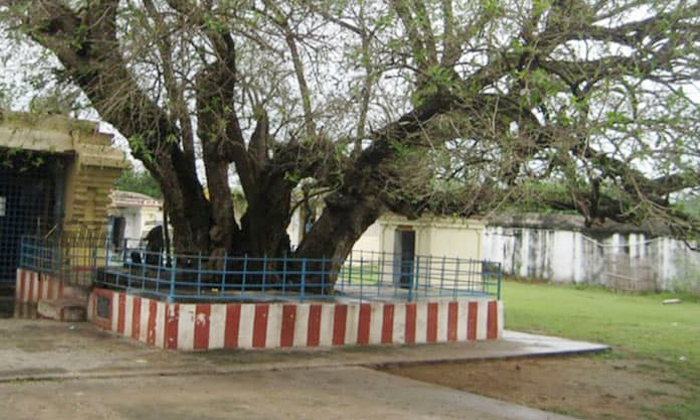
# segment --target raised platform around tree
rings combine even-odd
[[[263,303],[170,303],[128,293],[99,288],[94,288],[90,297],[87,317],[92,323],[112,332],[164,349],[191,350],[279,348],[290,347],[318,347],[459,342],[501,338],[503,330],[503,305],[500,301],[488,299],[435,299],[412,303],[384,301],[372,301],[361,303],[295,302]]]

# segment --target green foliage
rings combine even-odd
[[[46,162],[46,155],[42,153],[33,151],[24,150],[14,147],[10,148],[0,148],[0,167],[10,168],[22,173],[32,169],[37,169],[42,167]]]
[[[69,116],[84,107],[79,100],[81,93],[79,90],[73,89],[64,90],[58,87],[54,88],[42,94],[36,96],[31,99],[29,106],[29,112],[36,114],[56,114]]]
[[[162,198],[162,193],[155,179],[146,171],[141,172],[131,169],[123,170],[121,177],[115,182],[114,188],[118,190],[141,193],[156,198]]]
[[[148,147],[145,137],[141,135],[135,135],[128,139],[132,154],[136,157],[144,162],[153,162],[152,150]],[[152,134],[151,132],[146,134]]]
[[[679,209],[685,213],[694,217],[700,219],[700,197],[694,196],[686,197],[682,199],[676,204]]]
[[[556,180],[546,181],[526,180],[511,191],[515,193],[512,200],[505,201],[501,209],[505,213],[513,212],[518,213],[524,212],[546,214],[577,214],[572,210],[558,210],[553,207],[551,203],[558,201],[565,202],[569,199],[570,195],[565,184]]]

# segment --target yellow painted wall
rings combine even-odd
[[[353,246],[353,250],[364,251],[371,251],[378,252],[382,249],[380,241],[381,241],[381,224],[378,220],[368,228],[365,232]]]
[[[427,215],[416,220],[410,220],[404,217],[391,214],[385,214],[369,227],[353,246],[352,252],[356,257],[363,253],[395,253],[394,241],[396,229],[410,229],[415,231],[415,255],[482,260],[482,238],[485,225],[481,220],[456,217]],[[298,209],[293,215],[287,231],[294,247],[303,239],[302,228],[300,224],[301,213]]]
[[[429,241],[425,250],[425,255],[452,257],[456,258],[473,259],[477,260],[482,258],[481,247],[481,238],[484,226],[467,225],[460,223],[454,223],[449,225],[443,225],[433,226],[425,229]]]
[[[392,215],[384,215],[358,240],[354,247],[354,251],[368,251],[394,253],[395,233],[397,229],[411,229],[415,231],[415,254],[420,255],[438,257],[452,257],[477,260],[482,259],[481,246],[484,224],[481,220],[459,218],[426,216],[416,220],[409,220],[403,217]]]
[[[482,221],[475,219],[425,216],[417,220],[409,220],[403,217],[388,214],[381,217],[355,244],[352,256],[355,262],[361,258],[370,259],[377,267],[381,281],[389,283],[398,281],[400,275],[398,270],[395,243],[397,231],[410,230],[415,231],[415,255],[422,257],[433,257],[416,259],[415,268],[416,281],[422,285],[429,284],[437,286],[458,289],[464,288],[469,289],[481,280],[481,265],[478,261],[482,259],[482,237],[485,225]],[[476,260],[470,264],[464,260]],[[446,280],[450,284],[442,284]]]
[[[107,167],[99,167],[87,165],[81,165],[78,157],[78,163],[75,163],[72,169],[72,173],[66,186],[66,210],[64,224],[64,231],[68,233],[98,236],[104,236],[106,232],[106,225],[108,217],[107,210],[111,202],[109,194],[114,183],[121,173],[121,168]]]

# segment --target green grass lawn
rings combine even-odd
[[[505,307],[505,325],[507,329],[560,336],[568,338],[604,343],[612,346],[614,351],[601,357],[630,357],[648,361],[652,365],[663,367],[668,381],[677,383],[689,391],[686,403],[658,408],[674,419],[700,419],[700,305],[697,298],[684,299],[683,304],[663,305],[662,300],[675,296],[665,294],[635,295],[612,292],[594,288],[583,288],[504,281],[502,288],[502,297]]]
[[[348,265],[343,266],[340,271],[339,278],[347,282],[351,283],[376,284],[380,281],[380,277],[382,274],[378,266],[369,264],[359,265]]]

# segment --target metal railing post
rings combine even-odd
[[[413,297],[417,298],[419,295],[421,267],[421,257],[416,255],[415,260],[414,278],[413,281],[415,282],[416,292]],[[428,286],[426,283],[424,286],[424,293],[426,297],[428,294]]]
[[[52,266],[52,271],[54,271],[54,275],[61,276],[62,278],[63,274],[61,269],[62,267],[62,263],[61,258],[62,260],[63,252],[62,244],[59,240],[58,249],[57,247],[58,258],[56,258],[56,260],[51,262],[53,267]],[[70,266],[70,259],[68,263]],[[53,255],[52,258],[53,260]],[[64,280],[66,279],[61,279]]]
[[[161,279],[161,269],[163,265],[163,256],[161,252],[159,255],[158,262],[158,266],[156,272],[156,283],[155,287],[156,289],[156,293],[158,293]]]
[[[286,252],[285,252],[283,256],[283,260],[282,279],[282,295],[286,295],[287,272],[288,262],[288,258]]]
[[[302,262],[301,274],[300,291],[300,301],[303,302],[305,298],[306,276],[306,265],[307,259],[303,257]]]
[[[201,297],[201,291],[202,271],[202,254],[200,251],[198,254],[197,275],[197,284],[196,288],[197,292],[197,297]]]
[[[262,266],[263,264],[262,271],[262,285],[261,290],[263,293],[266,289],[267,269],[267,255],[265,254],[263,255]]]
[[[243,265],[243,269],[241,287],[241,295],[242,297],[245,293],[246,282],[247,274],[248,260],[248,256],[246,253],[244,256]]]
[[[455,294],[459,282],[458,280],[460,276],[460,260],[458,257],[455,261]],[[467,291],[468,294],[471,288],[469,280],[469,273],[467,273],[467,287],[468,293]]]
[[[381,256],[379,254],[376,261],[378,265],[377,267],[376,274],[377,295],[377,297],[381,296],[381,291],[382,279],[381,275],[382,271],[382,267],[380,263]],[[374,257],[372,262],[373,264],[374,262]]]
[[[353,256],[353,252],[351,251],[349,256],[348,271],[348,282],[347,280],[348,285],[351,285],[352,284],[352,280]],[[344,284],[343,286],[343,291],[344,289]]]
[[[385,258],[385,254],[383,251],[380,255],[379,270],[379,283],[384,284],[385,268],[386,263]]]
[[[320,277],[321,295],[325,295],[325,288],[326,268],[326,258],[322,256],[321,261],[321,270]]]
[[[360,273],[359,277],[360,287],[360,303],[362,303],[363,297],[364,276],[364,258],[362,252],[360,255]]]
[[[177,256],[173,255],[172,259],[172,263],[170,276],[169,295],[169,303],[173,303],[175,299],[175,288],[177,276],[176,277],[177,265]]]
[[[131,284],[133,275],[133,271],[131,270],[130,269],[127,275],[127,289],[128,291],[131,287]]]
[[[223,257],[223,263],[221,279],[220,295],[224,295],[225,293],[226,281],[226,276],[228,268],[228,255],[226,252]]]
[[[500,261],[498,264],[497,287],[497,300],[500,300],[501,298],[501,287],[502,273],[502,269]]]

